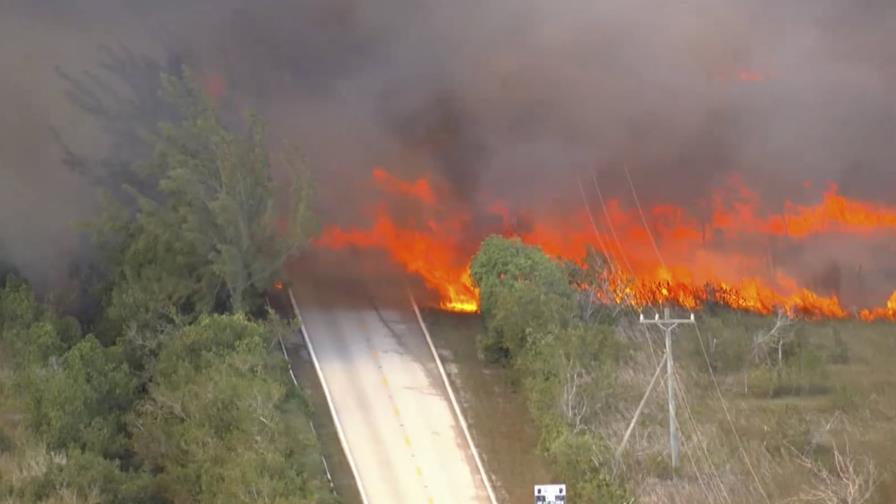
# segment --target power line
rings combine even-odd
[[[711,484],[716,485],[719,490],[718,495],[722,496],[726,502],[731,502],[731,498],[722,482],[718,472],[713,463],[707,448],[705,439],[695,419],[686,396],[684,392],[684,388],[680,378],[680,374],[676,371],[675,375],[676,389],[685,407],[686,416],[698,442],[706,461],[710,473],[713,477]]]
[[[623,168],[630,186],[633,197],[640,215],[641,220],[647,232],[649,238],[654,250],[658,257],[664,269],[667,269],[665,262],[648,224],[639,199],[627,167],[624,163]]]
[[[713,491],[708,490],[701,473],[690,450],[685,442],[680,422],[676,419],[677,430],[682,433],[682,447],[694,471],[702,490],[707,497],[707,503],[712,501],[710,494],[716,495],[718,501],[730,502],[730,498],[722,483],[717,471],[713,465],[706,448],[706,444],[697,425],[684,392],[677,372],[675,372],[675,388],[685,407],[686,417],[697,438],[698,445],[701,449],[710,473],[713,476],[708,484],[713,487]],[[657,362],[650,335],[646,325],[643,325],[651,356],[656,367],[656,371],[641,401],[634,414],[629,426],[626,431],[622,441],[616,451],[616,458],[620,457],[640,415],[647,398],[652,391],[655,383],[666,360],[666,354],[662,355],[661,359]]]
[[[711,364],[698,324],[693,323],[703,355],[709,371],[710,376],[728,422],[737,442],[739,450],[765,502],[770,504],[769,498],[762,486],[761,482],[744,448],[743,443],[734,423]],[[667,269],[666,264],[649,227],[634,185],[627,166],[622,165],[643,224],[656,254],[664,269]],[[670,416],[674,414],[674,408],[670,403]],[[670,346],[669,339],[667,334],[667,353]],[[671,357],[666,361],[671,364]],[[670,393],[673,386],[669,385]],[[670,425],[670,438],[672,433]]]
[[[608,208],[597,180],[596,174],[592,171],[591,173],[594,186],[599,199],[608,228],[626,267],[629,274],[633,276],[635,275],[634,271],[622,245],[609,214]]]
[[[611,270],[614,269],[615,265],[608,252],[608,250],[596,225],[590,206],[587,201],[583,186],[580,179],[577,174],[576,179],[582,200],[588,215],[588,218],[594,232],[602,252],[606,258]]]
[[[673,378],[674,363],[672,353],[672,331],[680,325],[685,324],[695,324],[693,313],[689,319],[672,319],[668,308],[666,308],[662,319],[657,315],[655,319],[651,320],[645,319],[642,314],[640,317],[641,324],[650,325],[656,325],[664,331],[666,352],[665,358],[667,370],[668,405],[669,413],[669,429],[670,451],[672,463],[673,474],[678,465],[678,431],[676,427],[676,408],[673,387],[674,387]]]
[[[684,449],[686,455],[693,469],[702,490],[704,494],[707,498],[707,502],[712,502],[712,494],[707,487],[702,476],[700,471],[697,467],[690,449],[689,449],[687,444],[682,439],[682,445]],[[681,430],[680,423],[678,425],[679,430]]]
[[[703,355],[709,370],[710,376],[728,422],[737,442],[741,454],[763,498],[767,504],[771,504],[769,498],[763,488],[759,478],[744,448],[742,440],[735,426],[732,418],[714,372],[701,334],[698,325],[694,323],[694,326],[701,349]]]
[[[727,503],[732,501],[726,490],[717,471],[712,462],[707,449],[705,440],[697,424],[684,391],[681,380],[677,378],[679,374],[676,370],[676,389],[685,407],[686,416],[700,443],[701,448],[707,464],[715,477],[714,483],[718,486]],[[665,360],[665,353],[658,362],[652,343],[652,337],[646,325],[642,325],[648,345],[650,353],[654,365],[659,369],[661,365]],[[645,395],[650,393],[652,386],[648,386],[648,391]],[[692,462],[696,474],[697,469]],[[700,480],[700,474],[696,475]],[[660,380],[663,381],[661,376]]]

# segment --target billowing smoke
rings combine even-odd
[[[846,196],[896,203],[896,4],[887,0],[813,0],[781,1],[690,0],[674,3],[634,0],[548,2],[532,0],[376,0],[197,0],[188,2],[10,0],[0,7],[1,114],[0,119],[0,246],[33,276],[49,281],[64,273],[66,261],[81,245],[72,221],[92,215],[99,182],[75,173],[64,163],[65,147],[98,158],[110,149],[110,132],[66,97],[73,84],[59,75],[108,74],[101,46],[115,47],[167,69],[182,63],[192,66],[210,91],[242,110],[256,109],[268,120],[274,150],[287,143],[304,149],[318,175],[323,218],[345,219],[358,214],[360,180],[377,164],[404,175],[432,174],[451,187],[458,199],[475,205],[498,198],[536,209],[580,206],[574,178],[596,172],[609,195],[630,198],[623,168],[628,169],[644,203],[672,202],[698,211],[712,189],[735,171],[775,210],[787,199],[799,201],[804,182],[837,182]],[[885,245],[859,251],[840,243],[824,246],[824,253],[788,249],[820,282],[837,283],[851,271],[881,265],[880,256],[893,254]],[[117,80],[117,91],[131,97],[133,83]],[[132,111],[154,121],[153,109]],[[143,154],[118,152],[120,162]],[[849,254],[849,264],[838,264],[840,253]]]

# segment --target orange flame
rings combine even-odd
[[[586,209],[571,215],[528,216],[514,213],[502,202],[487,204],[488,212],[501,218],[500,228],[471,232],[473,219],[467,211],[440,205],[427,178],[406,182],[377,167],[372,175],[375,186],[385,193],[418,202],[422,210],[417,222],[398,223],[385,203],[376,209],[371,227],[352,229],[328,226],[315,245],[333,249],[352,247],[385,249],[395,261],[417,275],[441,297],[440,308],[471,313],[478,310],[478,295],[469,273],[469,262],[485,233],[519,236],[526,243],[541,247],[549,256],[581,262],[591,246],[603,252],[609,260],[608,284],[610,293],[604,301],[628,304],[638,308],[671,303],[693,310],[712,302],[736,309],[765,314],[782,309],[792,314],[813,318],[849,318],[836,295],[824,295],[801,286],[796,280],[768,266],[762,251],[751,250],[748,245],[733,252],[716,241],[738,242],[741,236],[785,236],[794,241],[825,233],[867,234],[896,229],[896,209],[850,199],[838,193],[836,186],[831,186],[817,205],[786,204],[782,215],[763,215],[759,210],[759,198],[734,177],[710,198],[711,218],[701,223],[683,209],[672,205],[657,205],[647,211],[646,219],[664,257],[658,258],[649,235],[637,214],[616,200],[608,200],[604,227],[613,226],[614,234],[593,228]],[[896,292],[887,307],[860,311],[857,315],[864,320],[896,320]]]
[[[458,255],[461,245],[457,240],[464,228],[465,219],[459,218],[453,221],[440,222],[430,221],[426,230],[417,230],[397,226],[384,208],[379,208],[371,228],[364,230],[344,230],[337,227],[327,228],[316,243],[320,247],[339,249],[351,246],[386,250],[395,261],[404,266],[406,270],[420,276],[429,287],[437,291],[442,299],[441,307],[447,310],[463,312],[474,312],[478,310],[478,294],[469,275],[466,259]]]
[[[879,308],[862,310],[859,314],[859,316],[862,320],[869,321],[881,320],[896,321],[896,291],[894,291],[884,307]]]
[[[435,204],[436,200],[429,182],[424,178],[422,178],[412,182],[408,182],[397,178],[381,168],[374,168],[372,174],[375,184],[383,191],[408,197],[415,199],[423,203],[431,205]]]

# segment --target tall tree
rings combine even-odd
[[[133,214],[113,205],[96,225],[114,271],[111,291],[107,295],[107,316],[118,329],[128,325],[152,329],[157,319],[187,313],[199,314],[215,310],[245,312],[259,308],[262,294],[280,274],[285,260],[303,247],[314,228],[311,207],[312,188],[308,172],[298,155],[277,166],[289,190],[277,191],[262,125],[258,117],[252,117],[244,134],[227,127],[212,102],[185,71],[183,78],[163,77],[163,95],[175,106],[183,120],[161,124],[152,159],[141,168],[148,179],[159,181],[152,191],[139,192],[131,187],[139,206]]]
[[[311,183],[298,155],[286,168],[290,187],[282,213],[276,208],[271,164],[264,138],[264,129],[258,117],[251,117],[246,135],[236,135],[224,126],[211,101],[191,80],[188,73],[186,79],[164,78],[164,93],[186,113],[186,120],[164,125],[154,158],[147,168],[158,175],[167,213],[172,214],[181,226],[181,236],[189,241],[200,255],[208,259],[209,274],[222,281],[232,308],[237,312],[247,310],[250,296],[269,287],[274,277],[279,274],[285,259],[305,243],[312,226],[310,206]]]

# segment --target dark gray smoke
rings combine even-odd
[[[755,0],[694,0],[672,3],[632,0],[550,2],[538,1],[337,0],[57,1],[8,0],[0,6],[0,101],[0,242],[18,264],[36,278],[49,281],[64,273],[67,260],[80,246],[72,223],[93,213],[100,181],[74,173],[64,162],[67,148],[97,160],[121,144],[109,130],[66,96],[73,86],[59,75],[104,74],[102,46],[119,47],[164,69],[187,63],[239,110],[257,110],[268,120],[274,149],[286,142],[305,149],[317,173],[325,219],[353,215],[363,196],[356,191],[375,164],[406,175],[434,173],[453,188],[458,199],[474,203],[495,197],[551,210],[579,205],[573,174],[597,170],[608,194],[629,197],[621,166],[628,166],[645,204],[662,201],[694,206],[731,171],[738,172],[775,209],[798,192],[803,180],[838,182],[846,195],[896,203],[896,4],[887,0]],[[115,155],[120,162],[141,156],[138,144]],[[836,279],[825,259],[819,259],[818,274]],[[117,92],[133,94],[132,83],[118,81]],[[154,110],[132,110],[154,121]]]

